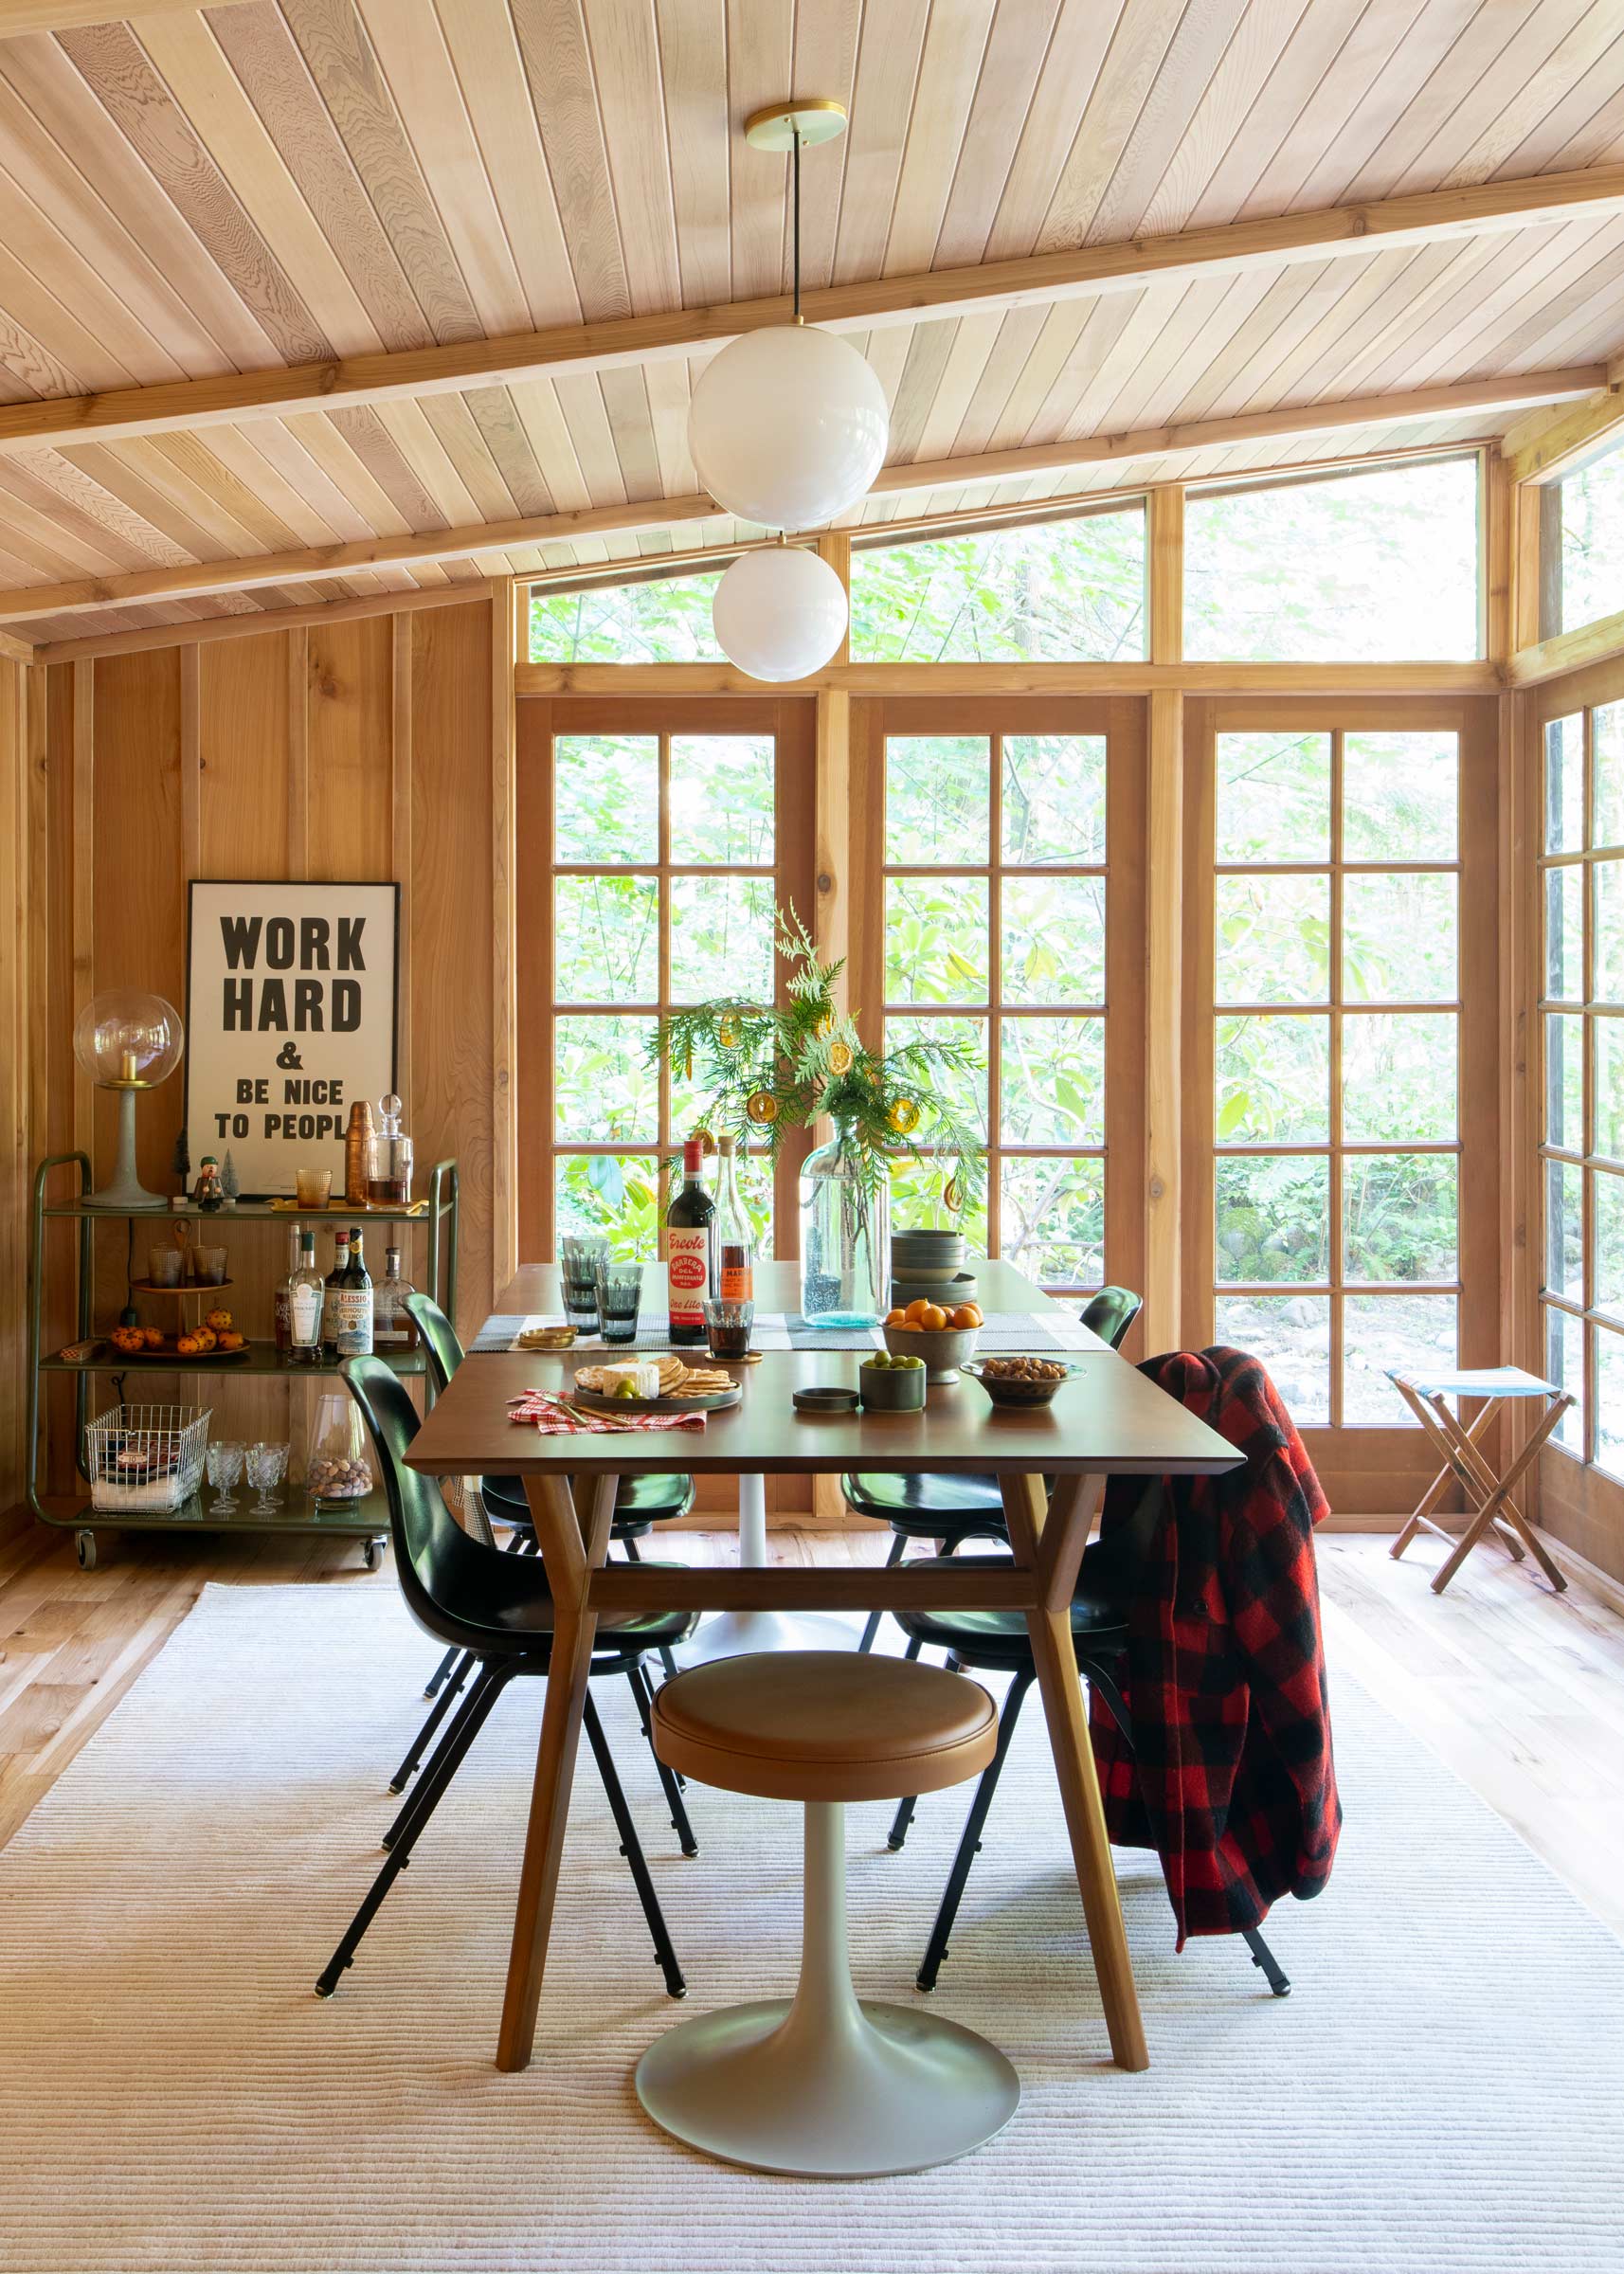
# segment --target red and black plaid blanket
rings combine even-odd
[[[1312,1531],[1328,1507],[1296,1430],[1263,1365],[1239,1351],[1223,1347],[1150,1359],[1140,1369],[1246,1454],[1246,1465],[1220,1476],[1167,1478],[1169,1517],[1159,1532],[1148,1584],[1136,1599],[1124,1671],[1135,1742],[1130,1755],[1098,1696],[1091,1699],[1092,1733],[1112,1842],[1159,1850],[1182,1948],[1186,1937],[1255,1927],[1282,1894],[1312,1898],[1328,1881],[1342,1818],[1333,1761]],[[1107,1489],[1101,1539],[1132,1516],[1144,1481],[1123,1477]]]

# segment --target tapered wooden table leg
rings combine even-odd
[[[597,1618],[586,1607],[587,1574],[604,1561],[619,1483],[613,1475],[593,1480],[588,1524],[580,1525],[568,1486],[559,1478],[529,1475],[525,1488],[554,1602],[554,1639],[546,1694],[496,2057],[498,2069],[523,2070],[531,2057],[550,1939]]]
[[[1004,1507],[1017,1562],[1039,1566],[1056,1580],[1049,1606],[1027,1613],[1028,1628],[1113,2058],[1126,2070],[1144,2070],[1149,2062],[1069,1621],[1071,1591],[1092,1510],[1093,1497],[1074,1489],[1058,1493],[1047,1523],[1066,1527],[1066,1538],[1044,1537],[1040,1558],[1038,1542],[1044,1527],[1046,1495],[1042,1477],[1024,1475],[1002,1480]]]

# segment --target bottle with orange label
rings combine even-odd
[[[735,1140],[729,1134],[718,1139],[719,1171],[715,1232],[719,1298],[724,1301],[753,1301],[753,1248],[752,1230],[738,1190],[735,1170]]]
[[[691,1137],[683,1146],[684,1182],[669,1204],[666,1232],[670,1342],[675,1345],[701,1344],[707,1336],[703,1306],[714,1284],[716,1204],[703,1183],[703,1142]]]

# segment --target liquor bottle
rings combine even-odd
[[[384,1278],[375,1284],[373,1299],[373,1346],[378,1355],[400,1355],[415,1346],[418,1339],[417,1326],[405,1308],[405,1298],[416,1290],[400,1273],[400,1248],[391,1245],[385,1250],[386,1267]]]
[[[302,1239],[301,1226],[296,1222],[290,1226],[288,1265],[288,1276],[276,1288],[273,1304],[275,1345],[279,1353],[285,1356],[291,1347],[290,1304],[292,1285],[299,1270]]]
[[[753,1299],[753,1232],[738,1191],[735,1170],[735,1140],[729,1134],[718,1139],[719,1175],[715,1234],[719,1298],[725,1301],[748,1301]]]
[[[675,1345],[697,1345],[707,1338],[702,1302],[713,1290],[716,1204],[703,1183],[703,1146],[699,1139],[688,1139],[683,1147],[684,1182],[668,1207],[666,1229],[670,1341]]]
[[[345,1137],[345,1201],[365,1208],[369,1199],[368,1185],[375,1133],[370,1101],[356,1100],[352,1103],[350,1118]]]
[[[348,1266],[337,1291],[335,1355],[341,1360],[373,1353],[373,1284],[364,1263],[362,1230],[352,1226],[350,1232]]]
[[[325,1282],[323,1317],[321,1335],[324,1355],[330,1362],[336,1357],[338,1291],[347,1272],[349,1233],[340,1229],[334,1236],[334,1264]]]
[[[299,1235],[298,1253],[286,1287],[289,1364],[316,1367],[322,1359],[322,1333],[325,1294],[324,1283],[315,1262],[315,1232],[307,1229]]]

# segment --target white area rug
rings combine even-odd
[[[1322,2274],[1507,2269],[1616,2274],[1624,2260],[1617,2119],[1624,2103],[1624,1951],[1492,1814],[1345,1679],[1334,1692],[1347,1827],[1333,1886],[1318,1903],[1277,1909],[1269,1931],[1296,1992],[1273,2002],[1237,1940],[1197,1943],[1178,1958],[1154,1860],[1123,1858],[1124,1895],[1154,2065],[1141,2077],[1110,2068],[1038,1710],[1004,1778],[937,2001],[1006,2048],[1026,2094],[1013,2127],[975,2158],[928,2175],[842,2187],[749,2175],[682,2151],[647,2124],[630,2085],[638,2051],[681,2014],[789,1986],[798,1924],[799,1843],[795,1811],[694,1788],[699,1861],[677,1857],[623,1684],[598,1687],[692,1991],[684,2008],[666,2000],[585,1745],[536,2063],[511,2079],[491,2065],[540,1691],[511,1690],[333,2002],[310,1988],[370,1877],[390,1805],[382,1785],[413,1727],[434,1651],[384,1585],[208,1588],[201,1604],[0,1858],[0,2265],[8,2268],[465,2268],[762,2270]],[[884,1850],[886,1809],[854,1810],[851,1839],[859,1988],[906,2000],[964,1806],[957,1793],[926,1803],[901,1857]]]

